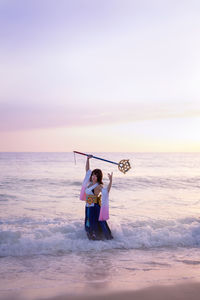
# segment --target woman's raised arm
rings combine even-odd
[[[92,155],[88,155],[87,157],[86,164],[86,173],[90,168],[89,159],[93,157]]]
[[[110,173],[108,173],[109,182],[110,181],[107,188],[108,192],[110,191],[112,184],[113,171],[110,175]]]

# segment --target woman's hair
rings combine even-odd
[[[103,174],[101,170],[99,169],[94,169],[91,174],[90,179],[91,182],[92,180],[92,176],[94,173],[97,177],[97,181],[99,184],[103,184],[102,180],[103,176]]]

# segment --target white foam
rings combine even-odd
[[[128,222],[120,224],[112,222],[111,228],[114,238],[112,241],[89,241],[86,236],[82,221],[73,221],[70,223],[65,223],[60,220],[57,221],[53,220],[35,221],[34,226],[26,226],[27,223],[15,230],[12,221],[12,228],[9,229],[10,225],[6,225],[8,229],[0,231],[0,256],[15,256],[38,255],[55,255],[70,252],[90,251],[91,250],[99,251],[111,249],[138,249],[143,248],[148,249],[160,247],[200,247],[200,224],[199,219],[191,218],[176,220],[155,220]]]

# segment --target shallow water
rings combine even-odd
[[[85,173],[85,157],[76,155],[76,166],[72,153],[0,153],[0,261],[1,265],[0,274],[0,288],[2,292],[12,290],[34,289],[58,287],[69,290],[96,289],[111,289],[132,288],[160,282],[165,283],[187,279],[192,280],[199,280],[200,250],[200,177],[199,173],[200,165],[200,154],[178,153],[161,154],[153,153],[95,153],[95,155],[118,162],[122,159],[129,158],[132,166],[131,170],[125,175],[119,172],[117,166],[96,160],[91,160],[91,168],[102,168],[104,175],[104,185],[108,185],[107,172],[114,172],[113,184],[110,194],[110,218],[108,222],[114,237],[113,241],[88,241],[83,227],[84,217],[84,203],[78,199],[81,183]]]

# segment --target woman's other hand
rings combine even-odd
[[[108,173],[108,177],[110,181],[112,181],[113,173],[112,171],[112,173]]]
[[[112,173],[108,173],[108,177],[110,182],[109,183],[107,188],[108,192],[110,191],[112,184],[113,171]]]

